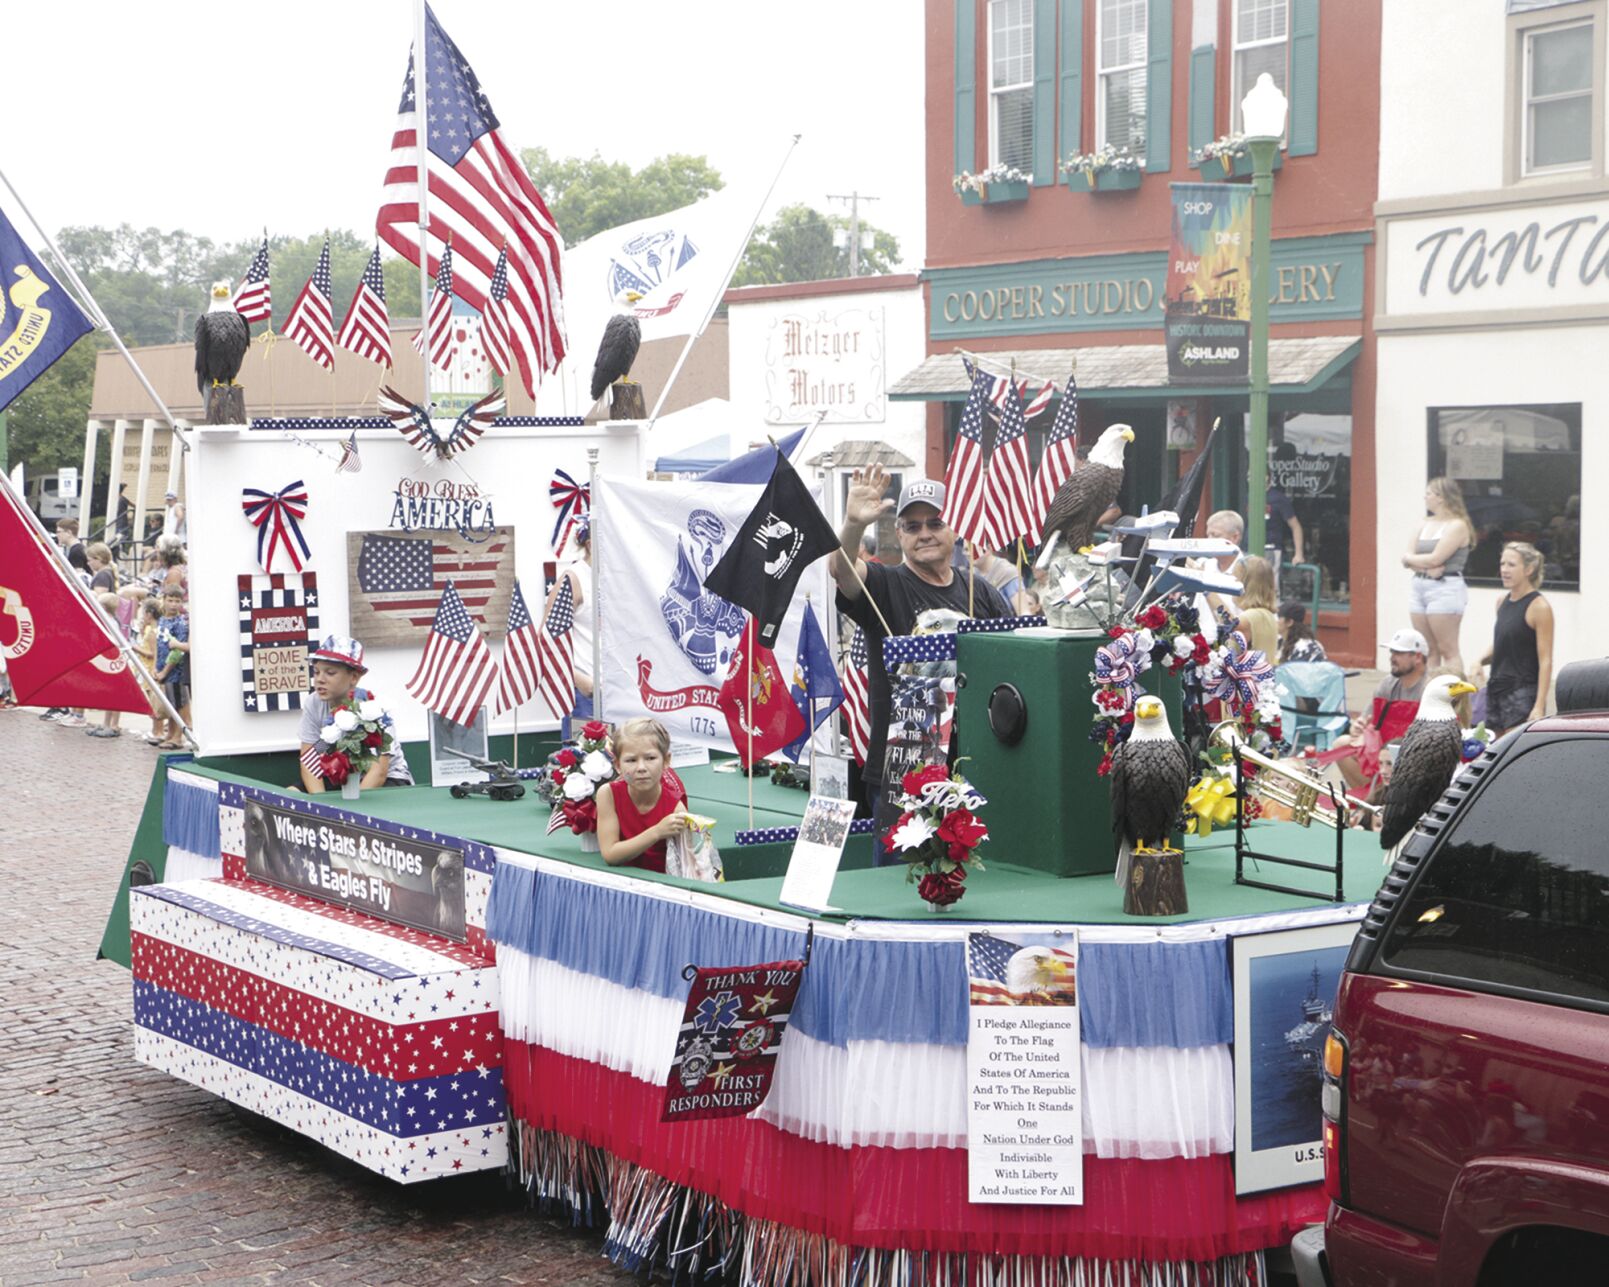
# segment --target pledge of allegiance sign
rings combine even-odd
[[[1241,184],[1171,184],[1173,204],[1170,246],[1165,287],[1165,333],[1169,379],[1184,384],[1245,384],[1249,376],[1252,214],[1251,188]]]

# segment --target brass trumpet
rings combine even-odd
[[[1238,761],[1243,760],[1256,765],[1261,772],[1245,784],[1250,793],[1290,809],[1292,820],[1306,828],[1314,820],[1333,829],[1340,825],[1341,816],[1338,810],[1324,810],[1318,807],[1320,799],[1330,799],[1332,803],[1372,814],[1380,812],[1378,807],[1337,790],[1332,785],[1289,763],[1271,758],[1246,745],[1236,732],[1236,721],[1230,720],[1216,725],[1209,736],[1209,744],[1226,748],[1237,756],[1235,779],[1238,786],[1242,780]],[[1280,781],[1270,781],[1267,775],[1272,775]]]

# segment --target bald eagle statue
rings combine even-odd
[[[1416,717],[1402,737],[1386,792],[1379,840],[1388,863],[1395,855],[1396,849],[1448,787],[1462,759],[1462,735],[1452,703],[1459,695],[1475,692],[1474,686],[1451,675],[1441,675],[1428,681]]]
[[[1113,424],[1103,432],[1088,457],[1060,487],[1051,502],[1045,518],[1044,537],[1048,541],[1053,533],[1060,533],[1065,549],[1076,552],[1093,544],[1095,529],[1100,518],[1115,502],[1123,482],[1125,445],[1135,439],[1132,428],[1125,424]]]
[[[213,282],[209,310],[198,319],[195,330],[195,368],[198,390],[206,402],[209,386],[234,385],[250,343],[249,324],[233,307],[231,287],[227,281]]]
[[[596,359],[591,381],[591,395],[595,403],[610,385],[627,377],[639,349],[641,341],[641,326],[631,307],[642,297],[640,292],[622,289],[615,298],[616,312],[606,324]]]
[[[1172,733],[1162,700],[1147,694],[1136,701],[1131,735],[1114,751],[1110,774],[1112,828],[1120,843],[1115,879],[1125,891],[1125,910],[1129,910],[1136,892],[1131,886],[1131,859],[1135,853],[1170,853],[1169,838],[1177,822],[1190,785],[1192,769],[1191,753]],[[1176,875],[1182,900],[1182,867]]]

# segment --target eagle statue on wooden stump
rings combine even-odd
[[[616,312],[606,324],[596,359],[590,387],[592,397],[595,403],[611,385],[617,382],[626,382],[641,343],[641,326],[631,307],[643,296],[640,292],[624,289],[615,296]]]
[[[1125,445],[1135,439],[1133,429],[1125,424],[1113,424],[1103,432],[1087,458],[1060,487],[1050,503],[1044,523],[1044,538],[1047,542],[1054,533],[1060,533],[1064,549],[1074,552],[1080,551],[1093,544],[1095,530],[1101,516],[1115,503],[1123,482]]]
[[[1442,675],[1428,681],[1416,717],[1402,737],[1386,792],[1379,839],[1388,864],[1395,856],[1397,849],[1424,815],[1446,791],[1462,759],[1463,736],[1452,703],[1459,695],[1476,692],[1474,686],[1452,675]]]
[[[1168,844],[1190,786],[1192,764],[1189,750],[1173,736],[1161,698],[1145,695],[1136,700],[1131,735],[1114,751],[1110,774],[1112,825],[1120,846],[1116,878],[1124,890],[1124,911],[1136,915],[1171,915],[1188,911],[1182,869],[1182,854]]]
[[[224,280],[212,284],[210,308],[198,319],[195,330],[195,368],[198,390],[203,400],[203,410],[209,422],[213,422],[209,413],[213,399],[212,391],[220,388],[233,389],[250,344],[249,323],[234,309],[230,284]]]

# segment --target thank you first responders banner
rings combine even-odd
[[[1249,377],[1252,193],[1246,185],[1172,183],[1173,202],[1170,245],[1165,287],[1165,332],[1169,379],[1186,384],[1244,384]]]
[[[415,840],[342,820],[297,811],[265,800],[253,799],[245,805],[246,867],[250,876],[400,924],[465,942],[464,856],[461,849]]]
[[[806,963],[802,959],[739,967],[688,967],[691,983],[667,1085],[662,1121],[676,1121],[745,1115],[761,1105],[768,1094],[778,1055]]]

